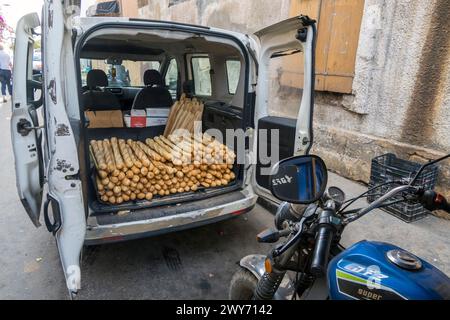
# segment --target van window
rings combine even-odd
[[[33,78],[33,45],[29,41],[27,51],[28,49],[27,60],[27,81],[28,80],[32,80]],[[34,92],[33,87],[29,86],[28,81],[27,82],[27,102],[31,102],[35,100],[34,97]]]
[[[238,60],[227,60],[226,62],[226,66],[228,85],[228,91],[229,93],[234,95],[236,93],[239,80],[240,76],[241,62]]]
[[[177,93],[178,81],[178,67],[176,59],[172,58],[174,59],[171,59],[165,76],[165,84],[167,88],[171,94],[173,98],[176,98]]]
[[[302,90],[298,87],[303,84],[303,75],[293,67],[288,70],[283,70],[282,66],[289,65],[289,62],[298,59],[299,61],[303,61],[303,53],[293,51],[289,52],[281,53],[272,57],[269,62],[269,80],[268,93],[269,100],[268,115],[271,116],[284,117],[296,119],[297,117],[302,97]]]
[[[147,70],[156,70],[160,71],[161,63],[158,61],[148,61],[144,62],[139,62],[143,65],[141,65],[142,77],[143,79],[143,73]],[[135,61],[134,63],[136,63]],[[139,63],[138,61],[137,63]]]
[[[86,78],[89,71],[93,69],[100,69],[104,71],[108,78],[109,87],[140,87],[144,86],[143,79],[144,72],[149,69],[160,70],[161,65],[159,61],[131,61],[127,60],[119,61],[115,64],[107,63],[112,61],[94,59],[80,59],[82,86],[86,85]]]
[[[211,66],[209,57],[205,56],[201,56],[199,57],[192,57],[191,61],[193,78],[194,82],[194,86],[195,94],[201,96],[211,96],[212,94],[211,73],[210,75]]]
[[[37,49],[35,49],[32,43],[28,43],[28,49],[27,47],[28,52],[27,59],[27,80],[32,80],[42,82],[42,69],[41,52]],[[38,101],[41,94],[41,90],[32,87],[28,81],[27,83],[27,102],[29,103]],[[36,45],[36,40],[35,43]]]

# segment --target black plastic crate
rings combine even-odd
[[[397,158],[394,154],[389,153],[372,159],[370,180],[369,185],[369,189],[375,186],[386,182],[410,178],[414,176],[421,166],[421,164]],[[401,219],[406,222],[411,222],[416,221],[426,216],[430,212],[417,202],[408,201],[408,202],[397,203],[381,209]],[[419,176],[415,184],[424,186],[427,189],[431,189],[435,186],[438,174],[438,167],[434,164],[424,169]],[[367,198],[368,202],[372,202],[399,184],[389,184],[376,189],[370,192]],[[397,198],[393,198],[389,201],[401,200],[401,196]]]

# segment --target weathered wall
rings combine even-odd
[[[314,152],[324,157],[331,169],[351,178],[367,182],[370,174],[370,160],[375,156],[391,151],[404,158],[420,161],[437,157],[445,152],[450,152],[450,48],[450,6],[447,0],[366,0],[357,53],[352,95],[346,95],[322,92],[316,94],[315,123],[315,141]],[[149,0],[149,5],[139,9],[140,17],[168,20],[207,25],[250,33],[262,27],[286,18],[289,14],[290,0],[271,1],[205,0]],[[273,110],[276,114],[295,115],[301,93],[299,89],[284,87],[275,81],[274,86],[276,93],[285,100],[285,109]],[[446,193],[450,195],[450,165],[442,170],[440,181],[446,187]]]
[[[315,121],[316,152],[324,156],[333,169],[345,175],[358,180],[368,181],[370,170],[370,158],[388,152],[392,152],[403,158],[419,161],[438,157],[445,152],[450,152],[450,75],[449,71],[450,61],[450,6],[447,0],[420,1],[412,0],[385,1],[380,0],[366,0],[357,56],[355,77],[353,85],[353,96],[334,95],[329,93],[320,93],[316,102]],[[441,169],[440,185],[446,187],[443,191],[450,195],[450,166]]]
[[[448,33],[450,28],[450,7],[447,0],[421,1],[393,1],[367,0],[361,33],[357,58],[355,78],[353,85],[354,98],[338,107],[325,103],[320,105],[318,118],[325,123],[337,123],[333,119],[346,120],[337,122],[340,128],[371,134],[377,136],[444,151],[450,148],[450,127],[448,119],[450,112],[449,104],[450,90],[449,72],[450,58]]]
[[[276,1],[266,0],[251,1],[233,0],[220,1],[216,0],[148,0],[149,5],[139,9],[140,16],[149,18],[174,21],[211,26],[240,32],[251,33],[260,29],[263,27],[281,20],[288,16],[290,0],[280,0]]]

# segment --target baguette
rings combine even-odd
[[[107,168],[106,162],[104,157],[103,148],[102,144],[95,140],[93,140],[90,142],[95,158],[95,159],[98,165],[98,169],[102,170],[106,170]]]
[[[112,150],[114,154],[114,157],[117,169],[122,170],[125,165],[119,148],[117,138],[113,137],[111,139],[111,144]]]

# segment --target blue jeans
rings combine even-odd
[[[0,73],[1,91],[3,96],[6,96],[6,87],[8,87],[8,91],[11,96],[12,94],[11,75],[11,71],[9,70],[4,69],[0,69]]]

